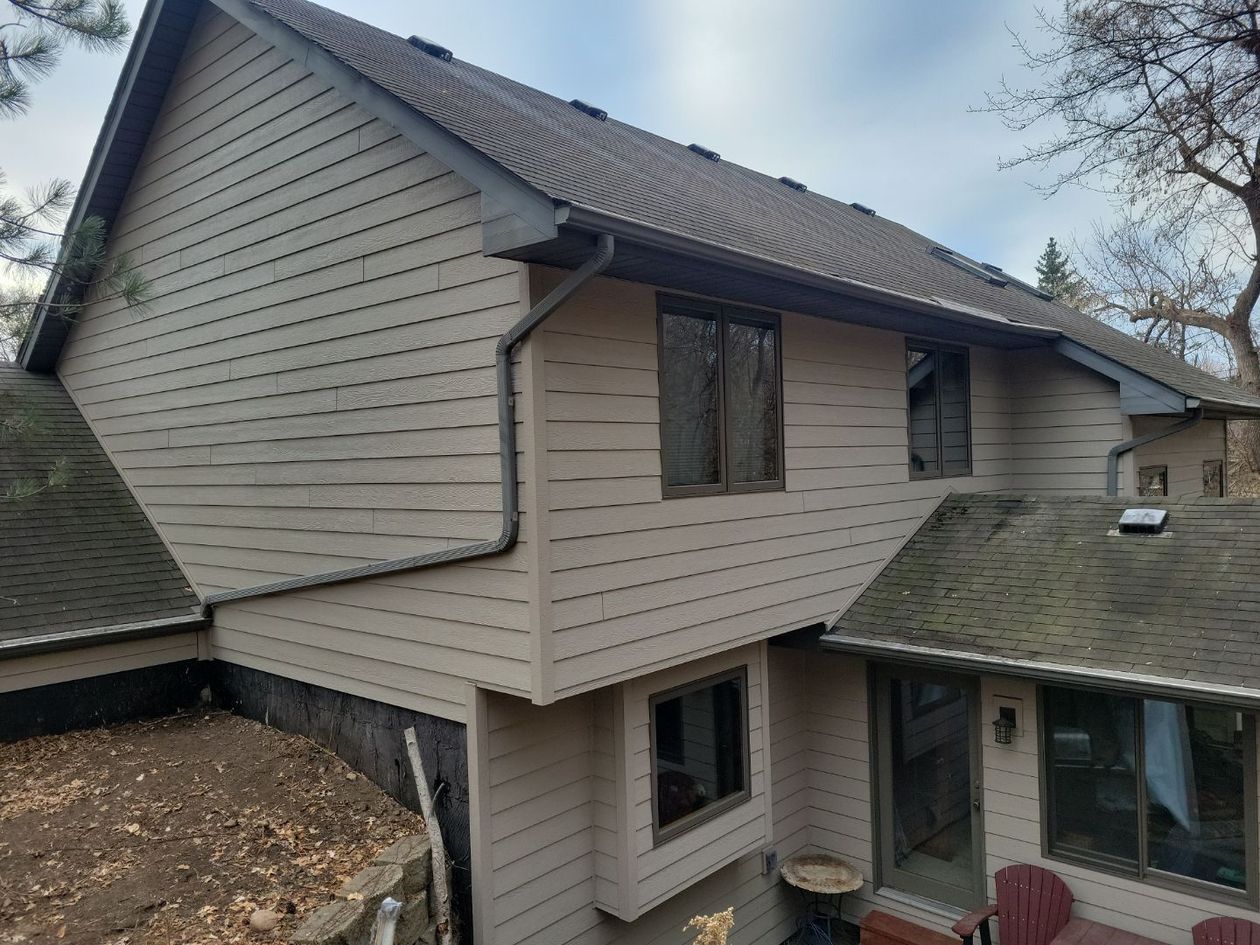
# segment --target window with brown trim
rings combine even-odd
[[[1137,490],[1139,496],[1146,496],[1155,497],[1168,495],[1168,467],[1164,465],[1152,465],[1139,468]]]
[[[742,802],[750,797],[748,739],[747,672],[744,667],[658,694],[649,699],[654,832],[658,839],[666,839]]]
[[[1223,498],[1225,494],[1224,464],[1223,460],[1205,460],[1202,467],[1203,497],[1218,497]]]
[[[1044,826],[1046,854],[1162,885],[1194,890],[1200,895],[1254,899],[1256,889],[1255,734],[1253,717],[1232,707],[1149,698],[1095,690],[1045,686],[1041,692]]]
[[[969,475],[971,471],[970,410],[969,393],[969,358],[966,349],[954,348],[929,342],[910,341],[906,350],[908,430],[911,478],[936,478]]]
[[[784,485],[780,323],[777,315],[693,300],[662,297],[659,301],[658,324],[660,419],[663,493],[667,496],[778,489]]]

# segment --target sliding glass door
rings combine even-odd
[[[882,667],[875,674],[874,689],[877,771],[875,814],[878,826],[878,851],[881,885],[960,907],[971,908],[983,898],[983,862],[977,685],[974,679],[908,668]]]

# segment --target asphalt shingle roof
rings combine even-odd
[[[47,472],[59,458],[66,460],[66,483],[17,502],[0,500],[0,643],[60,632],[190,616],[200,612],[197,598],[64,389],[55,378],[28,373],[14,365],[0,362],[0,417],[22,417],[23,434],[0,438],[0,495],[16,480],[47,482]]]
[[[820,274],[844,277],[927,299],[937,298],[981,308],[1011,319],[1055,330],[1190,397],[1260,410],[1260,399],[1066,306],[1040,299],[1012,286],[996,287],[929,254],[935,242],[886,218],[866,214],[847,204],[814,192],[797,192],[771,177],[727,161],[712,162],[677,143],[612,118],[601,123],[563,100],[455,58],[447,63],[412,46],[405,39],[304,0],[251,0],[254,6],[283,23],[553,199]],[[721,152],[721,141],[705,142]]]
[[[1131,499],[1095,497],[1033,497],[993,494],[950,495],[824,636],[916,646],[1015,661],[1030,661],[1260,689],[1260,499]],[[1136,505],[1170,510],[1166,536],[1110,535],[1124,510]]]

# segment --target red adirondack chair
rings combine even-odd
[[[952,930],[960,936],[965,945],[972,945],[975,932],[979,929],[982,945],[991,945],[991,936],[988,919],[996,913],[1001,945],[1049,945],[1069,921],[1073,897],[1066,884],[1053,872],[1039,867],[1021,864],[1006,867],[996,872],[996,905],[990,905],[971,913],[953,925]],[[1260,945],[1260,936],[1254,941],[1213,943],[1213,945]],[[1206,945],[1196,937],[1195,945]]]
[[[1260,945],[1260,925],[1243,919],[1224,917],[1215,917],[1201,921],[1192,927],[1193,945]]]

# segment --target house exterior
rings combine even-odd
[[[270,719],[337,704],[430,720],[463,754],[444,796],[467,814],[448,818],[477,943],[681,943],[689,916],[735,905],[735,942],[782,942],[802,908],[770,863],[807,850],[837,853],[862,871],[867,885],[844,901],[847,918],[877,907],[940,929],[981,901],[1002,864],[1045,860],[1070,881],[1082,913],[1172,944],[1208,914],[1256,915],[1255,699],[1249,616],[1183,660],[1091,672],[1092,658],[1019,648],[1039,631],[1012,626],[1007,646],[952,632],[949,613],[913,632],[881,582],[924,554],[956,495],[1003,493],[1043,508],[1087,508],[1109,526],[1121,504],[1104,496],[1164,492],[1173,514],[1171,555],[1188,498],[1224,492],[1225,421],[1260,416],[1260,400],[1040,296],[1035,289],[870,212],[659,137],[469,65],[427,39],[397,37],[301,0],[153,0],[146,10],[74,214],[107,219],[112,252],[129,254],[152,283],[144,310],[90,297],[73,324],[42,315],[20,352],[26,371],[57,376],[212,619],[194,646],[222,697]],[[1096,705],[1048,687],[1045,665],[1133,721],[1137,695],[1209,704],[1193,721],[1246,777],[1228,853],[1209,879],[1128,855],[1154,836],[1136,812],[1137,725],[1111,727],[1112,763],[1103,765],[1084,719]],[[1085,818],[1049,838],[1046,786],[1074,763],[1116,814],[1104,845]],[[91,638],[67,636],[52,656],[92,677]],[[1016,716],[1011,745],[994,745],[989,723],[1005,705]],[[1176,611],[1181,627],[1201,629],[1205,590]],[[961,615],[984,621],[1009,605],[1004,590]],[[1113,650],[1138,651],[1129,625],[1107,629]],[[1064,616],[1088,621],[1099,599],[1085,592]],[[1250,517],[1212,538],[1251,544]],[[1203,508],[1227,520],[1243,505],[1210,499]],[[152,649],[153,664],[179,663],[195,654]],[[1045,710],[1056,727],[1048,743],[1037,734]],[[1005,586],[1000,561],[985,586]]]

